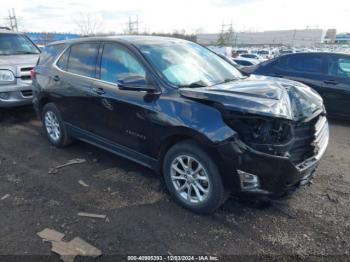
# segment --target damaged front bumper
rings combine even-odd
[[[314,143],[317,143],[317,153],[311,157],[298,164],[294,164],[289,157],[285,157],[273,155],[254,150],[238,139],[219,146],[217,150],[221,165],[220,168],[225,180],[225,184],[235,193],[248,195],[265,196],[272,198],[280,198],[286,196],[300,186],[309,184],[312,180],[319,162],[325,152],[328,145],[329,137],[329,131],[328,122],[324,122],[322,128],[322,137],[320,138],[320,131],[317,131]],[[245,176],[247,181],[241,181]],[[246,182],[247,186],[244,186],[244,182]]]

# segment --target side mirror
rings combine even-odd
[[[151,92],[156,90],[156,88],[152,86],[150,86],[148,82],[144,76],[136,75],[130,75],[118,81],[118,87],[122,90],[146,91]]]

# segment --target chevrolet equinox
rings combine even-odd
[[[42,122],[49,141],[56,147],[67,146],[74,138],[87,142],[146,166],[163,175],[169,193],[181,205],[197,213],[210,213],[219,207],[230,194],[258,196],[266,198],[279,198],[288,195],[301,185],[307,184],[312,180],[316,168],[328,145],[329,130],[322,99],[314,90],[303,84],[289,80],[264,77],[243,77],[233,66],[211,51],[197,44],[183,40],[149,36],[124,36],[87,38],[53,43],[45,48],[32,74],[33,80],[34,106]]]

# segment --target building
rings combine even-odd
[[[306,29],[304,30],[282,30],[274,31],[252,32],[239,32],[231,34],[229,42],[224,44],[233,46],[266,45],[273,45],[296,46],[314,46],[323,43],[326,33],[323,29]],[[204,45],[217,45],[221,34],[197,34],[197,42]]]
[[[336,35],[335,43],[338,44],[350,44],[350,33],[343,33],[345,34],[340,34]]]
[[[330,44],[334,44],[336,40],[336,33],[337,33],[336,29],[328,29],[325,36],[324,43]]]
[[[31,32],[27,32],[26,34],[35,44],[40,45],[46,45],[52,42],[57,41],[72,39],[81,37],[77,34],[67,33],[49,33]]]

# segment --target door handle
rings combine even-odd
[[[57,82],[58,80],[59,82],[60,78],[58,75],[54,75],[56,76],[53,76],[53,80]]]
[[[325,80],[324,83],[332,85],[336,85],[340,83],[339,82],[335,80]]]
[[[105,92],[103,88],[101,88],[93,87],[92,90],[93,92],[99,95],[101,95],[105,94]]]

